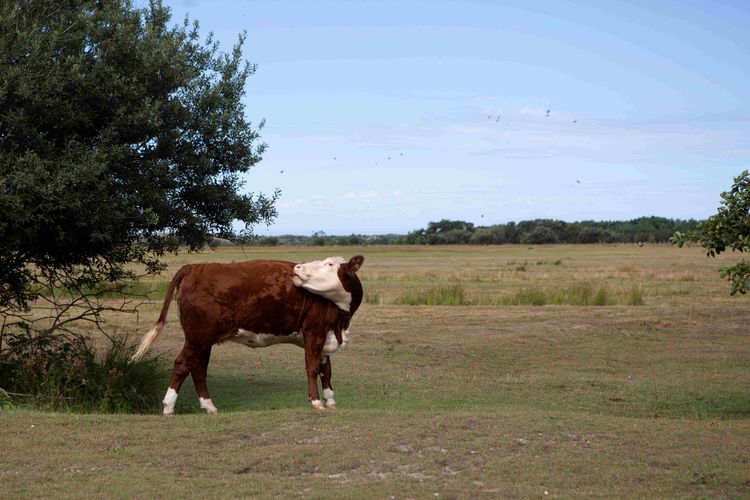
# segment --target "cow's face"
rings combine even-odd
[[[349,312],[352,305],[356,309],[361,301],[362,289],[356,273],[364,261],[363,256],[356,256],[348,261],[342,257],[330,257],[323,260],[307,262],[295,265],[293,279],[294,284],[332,301],[341,309]]]

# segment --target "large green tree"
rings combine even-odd
[[[750,251],[750,175],[749,171],[744,171],[736,177],[730,190],[721,193],[722,202],[716,214],[701,223],[696,231],[676,232],[672,238],[672,242],[680,246],[688,242],[698,243],[705,248],[708,256],[714,256],[730,249],[737,252],[745,252]],[[742,258],[738,263],[723,267],[720,272],[720,276],[730,282],[732,295],[739,293],[745,294],[750,286],[750,264]]]
[[[197,22],[170,25],[170,11],[157,0],[140,9],[127,0],[12,0],[0,2],[0,312],[25,310],[31,301],[61,288],[81,291],[103,281],[113,282],[133,276],[132,263],[142,264],[149,272],[159,271],[159,257],[185,243],[191,250],[203,247],[214,236],[231,237],[274,219],[277,193],[270,195],[244,193],[242,175],[260,160],[266,146],[258,140],[262,122],[254,126],[246,119],[243,102],[245,81],[256,69],[242,58],[243,34],[229,53],[221,52],[211,36],[201,41]],[[244,230],[235,231],[236,220],[244,222]]]

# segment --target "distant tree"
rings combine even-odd
[[[529,232],[524,235],[522,242],[530,244],[539,244],[558,243],[558,238],[554,230],[547,226],[543,225],[539,225]]]
[[[313,246],[325,246],[328,237],[324,231],[315,231],[312,235],[310,242]]]
[[[706,249],[707,255],[713,257],[729,249],[739,252],[745,252],[750,251],[750,175],[749,171],[744,171],[736,177],[730,190],[721,194],[722,201],[717,213],[699,225],[695,231],[681,232],[675,232],[671,240],[675,244],[681,247],[688,242],[698,243]],[[745,295],[750,285],[750,264],[743,259],[739,263],[722,267],[719,275],[730,282],[732,296],[739,292]]]
[[[474,232],[472,227],[472,231],[469,231],[461,229],[453,229],[437,234],[431,235],[439,239],[439,242],[443,244],[465,244],[469,242]]]
[[[244,116],[245,81],[256,69],[242,60],[243,35],[230,53],[221,53],[210,35],[205,43],[199,40],[198,23],[169,27],[170,11],[157,0],[145,8],[135,8],[129,0],[20,0],[0,3],[0,311],[3,321],[0,342],[7,327],[29,325],[20,314],[37,298],[49,300],[75,296],[79,306],[92,306],[88,290],[135,276],[133,264],[140,264],[149,274],[161,270],[160,257],[184,244],[196,250],[211,242],[212,237],[236,237],[235,221],[243,221],[246,233],[257,223],[269,223],[275,216],[276,196],[242,194],[243,175],[260,160],[266,145],[259,143],[258,132]],[[44,331],[70,324],[80,311],[63,306],[50,317]]]
[[[348,236],[342,236],[338,238],[336,243],[339,245],[348,245],[353,246],[360,245],[364,244],[364,238],[356,234],[352,234]]]
[[[468,243],[475,230],[474,224],[464,221],[443,219],[438,222],[430,222],[424,233],[427,243],[432,244],[449,244]]]
[[[578,234],[576,240],[577,243],[596,243],[601,241],[603,231],[596,227],[592,227],[588,226],[581,229]]]
[[[390,234],[386,234],[382,235],[374,235],[370,236],[362,237],[362,243],[370,245],[382,245],[405,244],[414,244],[408,242],[408,235]]]
[[[495,244],[499,243],[498,233],[497,226],[492,226],[490,227],[481,227],[476,230],[470,238],[469,243],[473,244],[482,245]]]
[[[422,245],[426,244],[426,240],[425,233],[424,229],[419,229],[412,231],[408,232],[405,239],[406,243],[412,245]]]
[[[488,244],[498,244],[517,243],[517,235],[515,227],[515,223],[511,222],[507,224],[499,224],[477,229],[473,236],[471,242],[474,243],[481,243],[483,239]]]
[[[520,242],[519,238],[520,238],[518,227],[515,222],[509,222],[504,226],[504,230],[503,232],[506,240],[502,243],[510,243],[514,244]]]
[[[437,222],[430,222],[426,230],[426,234],[443,234],[449,231],[463,231],[471,233],[474,231],[474,224],[464,221],[443,219]]]
[[[280,238],[273,236],[263,236],[255,238],[252,242],[253,244],[259,246],[278,246],[280,242]]]

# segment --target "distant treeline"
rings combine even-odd
[[[319,231],[310,236],[285,235],[281,236],[260,236],[252,240],[252,244],[264,246],[289,245],[312,246],[341,245],[408,244],[436,245],[445,244],[540,244],[563,243],[666,243],[675,231],[685,232],[696,228],[700,221],[692,220],[669,219],[661,217],[643,217],[627,221],[589,221],[569,222],[547,219],[540,219],[487,226],[476,226],[469,222],[444,219],[438,222],[430,222],[426,228],[404,234],[332,236]]]

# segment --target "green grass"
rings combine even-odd
[[[643,292],[640,287],[632,287],[627,297],[626,302],[629,305],[643,305],[644,302],[643,297]]]
[[[615,297],[611,296],[607,289],[603,287],[596,288],[587,284],[578,284],[567,288],[547,290],[535,288],[536,289],[523,289],[510,296],[503,298],[499,301],[499,305],[529,305],[540,306],[549,304],[564,305],[587,306],[597,306],[612,305],[618,303]]]
[[[541,306],[549,305],[601,306],[618,304],[639,305],[643,304],[642,292],[636,288],[632,289],[627,296],[619,297],[614,295],[604,287],[596,287],[584,283],[558,289],[530,288],[524,288],[510,295],[498,298],[487,296],[478,297],[472,300],[468,298],[464,286],[457,284],[445,284],[424,288],[412,289],[395,298],[392,304],[399,305],[434,305],[457,306],[484,305],[508,306],[523,305]],[[383,304],[384,300],[378,292],[365,296],[365,302],[369,304]]]
[[[191,259],[227,261],[243,258],[288,258],[301,261],[328,255],[366,255],[361,273],[367,296],[352,322],[351,345],[331,358],[338,409],[316,413],[307,404],[303,351],[291,345],[254,350],[227,343],[214,348],[208,382],[219,416],[202,415],[190,379],[181,390],[176,416],[52,413],[19,408],[0,410],[4,440],[0,487],[2,497],[103,496],[231,497],[476,498],[580,497],[651,498],[747,498],[750,494],[747,444],[750,440],[750,311],[746,297],[732,297],[716,274],[717,260],[707,260],[700,250],[655,246],[566,246],[534,246],[534,263],[519,273],[514,267],[530,259],[527,247],[272,249],[245,250],[229,249],[207,255],[178,256],[170,272]],[[161,357],[161,393],[167,389],[170,365],[183,343],[175,306],[155,350]],[[158,316],[160,296],[143,307],[139,318],[116,318],[119,330],[140,336]],[[395,305],[397,299],[422,290],[420,301],[473,303],[459,307]],[[505,297],[518,297],[518,305],[493,305]],[[677,286],[691,293],[674,295]],[[631,296],[640,306],[628,308]],[[683,280],[687,268],[694,279]]]
[[[466,299],[463,286],[459,285],[440,285],[424,289],[420,289],[408,292],[397,298],[395,303],[401,305],[444,305],[455,306],[470,305]]]

